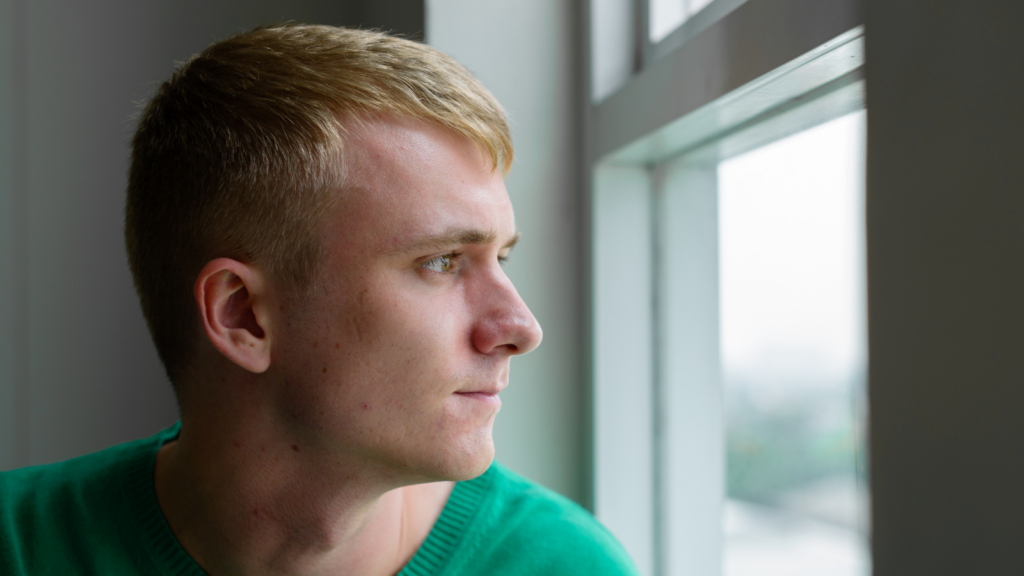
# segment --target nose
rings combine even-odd
[[[471,334],[472,344],[480,353],[489,354],[498,352],[510,355],[524,354],[533,350],[540,344],[543,335],[541,327],[514,287],[511,281],[500,268],[496,267],[477,288],[478,293],[474,299],[478,312]]]

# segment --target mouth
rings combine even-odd
[[[469,391],[465,392],[456,392],[455,395],[468,401],[477,402],[495,407],[500,409],[501,401],[497,392],[485,391]]]
[[[455,391],[454,394],[465,395],[474,395],[478,394],[483,395],[496,396],[508,386],[508,382],[503,378],[498,378],[494,380],[485,380],[476,384],[469,384]]]

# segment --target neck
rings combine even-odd
[[[272,425],[237,427],[218,409],[218,417],[183,418],[180,439],[164,446],[158,455],[155,474],[157,498],[176,538],[208,574],[338,574],[395,575],[413,556],[439,516],[454,484],[449,482],[406,485],[385,467],[334,454],[319,454],[316,448],[302,448],[290,439],[287,429]]]

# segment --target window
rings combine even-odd
[[[800,0],[716,0],[664,36],[662,44],[689,33],[672,52],[648,43],[641,71],[620,78],[618,87],[592,91],[592,249],[594,333],[595,512],[623,542],[645,575],[868,574],[869,568],[863,442],[865,353],[863,231],[863,40],[856,10],[842,0],[819,0],[815,5],[840,17],[816,21]],[[804,49],[794,57],[792,38],[804,38]]]
[[[723,517],[723,574],[730,576],[762,576],[770,574],[829,574],[833,576],[867,576],[868,570],[863,425],[866,364],[862,194],[864,112],[855,112],[718,163],[719,285],[723,408],[726,460],[726,498]]]
[[[649,38],[652,43],[656,43],[663,39],[670,33],[699,12],[709,4],[711,0],[652,0],[649,4]]]

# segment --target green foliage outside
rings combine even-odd
[[[836,398],[834,394],[791,399],[769,408],[757,405],[748,395],[739,393],[731,395],[727,406],[727,493],[729,497],[771,505],[778,495],[823,478],[838,476],[864,476],[864,439],[853,401],[847,396]]]

